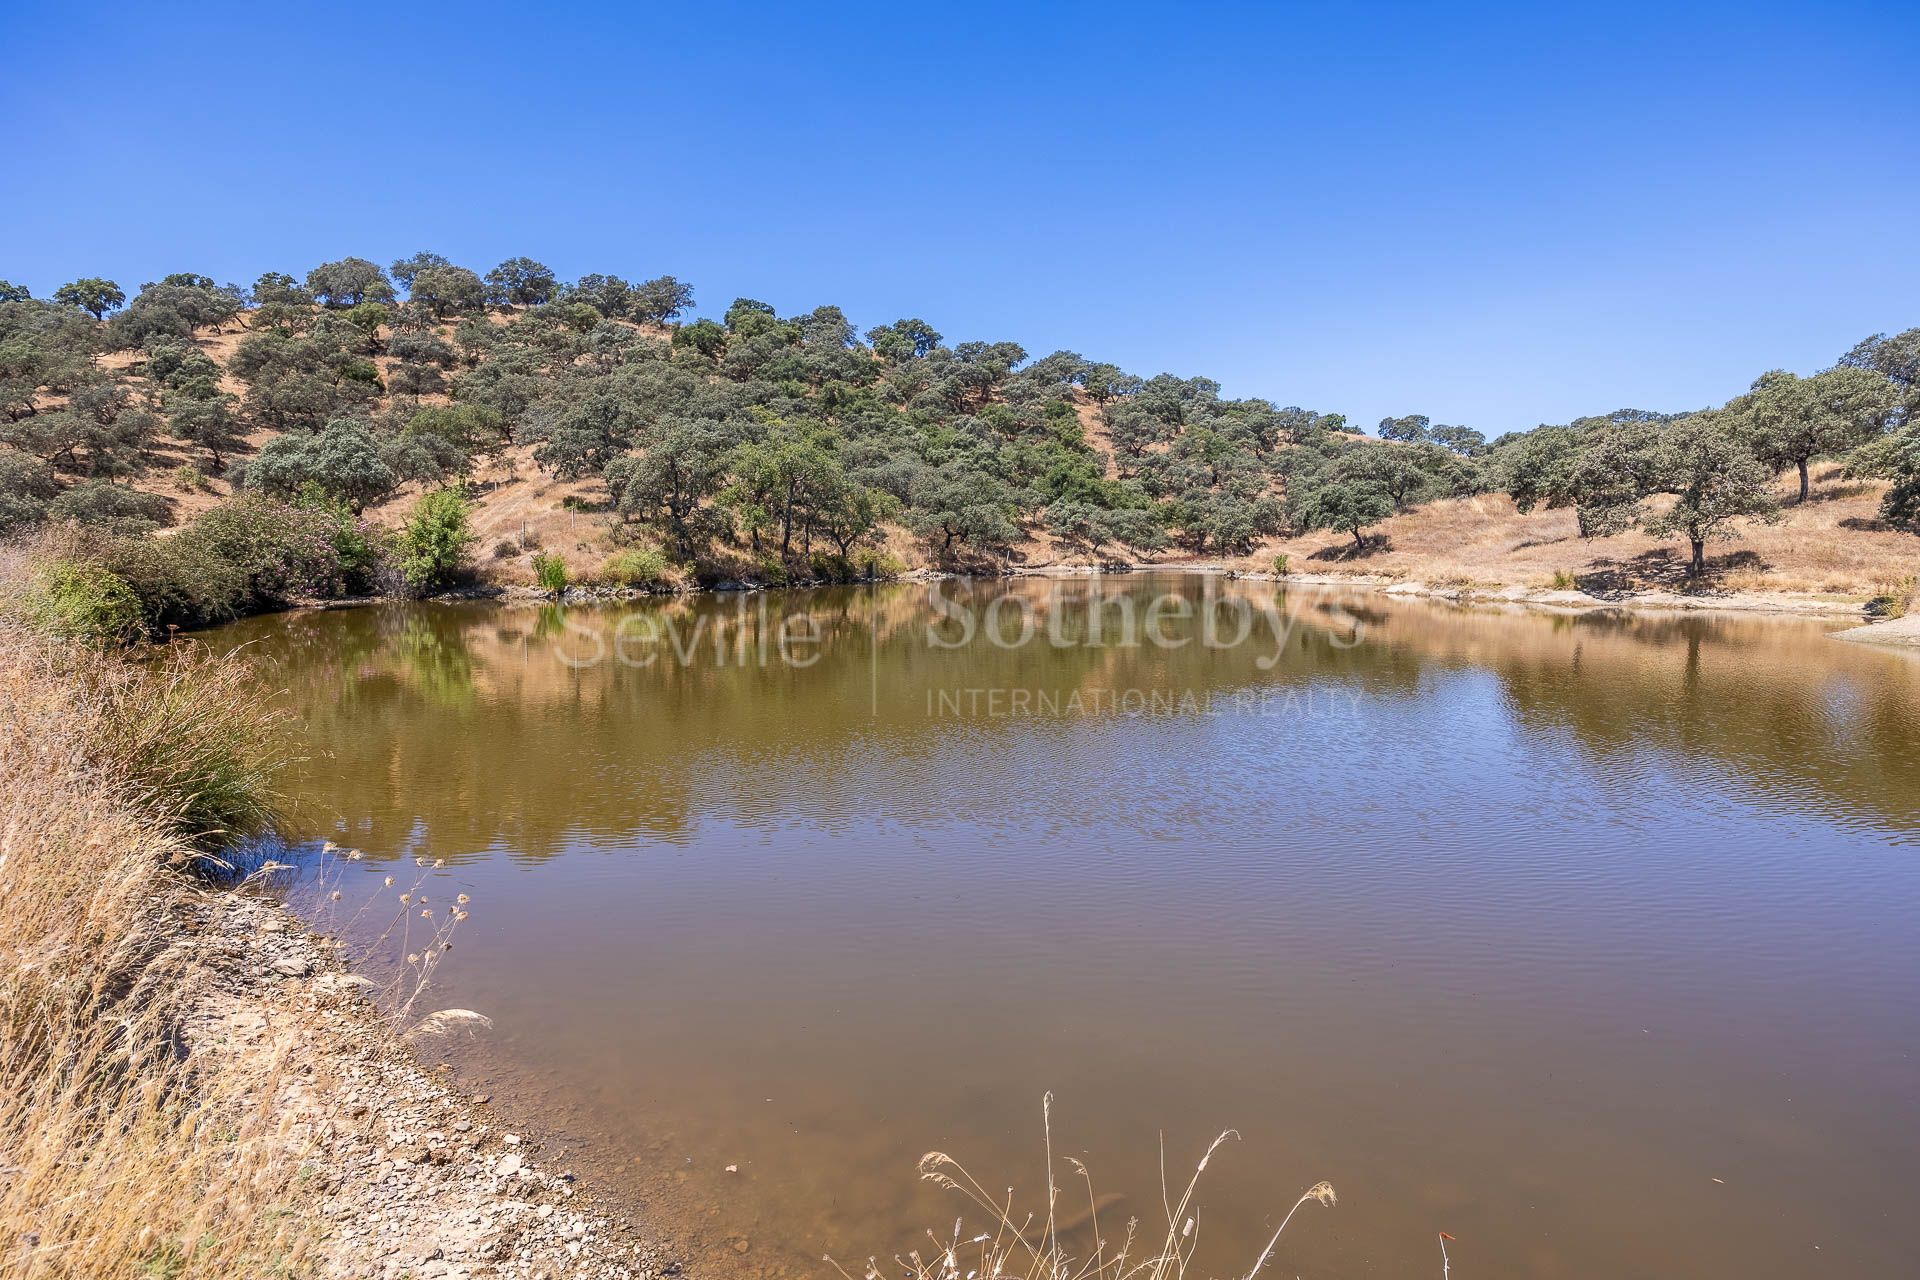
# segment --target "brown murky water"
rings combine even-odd
[[[282,673],[318,758],[298,792],[307,829],[368,851],[341,872],[350,905],[404,856],[445,858],[428,892],[474,898],[435,1003],[484,1010],[497,1028],[460,1052],[461,1069],[510,1088],[571,1158],[687,1223],[729,1264],[771,1277],[925,1245],[966,1207],[914,1178],[916,1157],[938,1147],[1030,1205],[1042,1180],[1040,1096],[1054,1091],[1056,1151],[1085,1159],[1111,1202],[1102,1224],[1160,1217],[1158,1142],[1177,1180],[1217,1129],[1240,1131],[1202,1183],[1200,1270],[1242,1274],[1284,1206],[1322,1177],[1342,1199],[1294,1220],[1273,1265],[1278,1276],[1438,1275],[1437,1231],[1452,1233],[1455,1276],[1883,1276],[1911,1273],[1920,1244],[1920,766],[1920,660],[1829,640],[1819,622],[1721,617],[1552,617],[1160,575],[1087,581],[892,587],[575,610],[443,605],[260,619],[225,630]]]

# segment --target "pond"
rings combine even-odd
[[[443,604],[259,618],[227,628],[285,688],[311,757],[292,789],[309,909],[349,920],[387,875],[420,876],[431,901],[472,900],[428,1004],[484,1011],[494,1029],[435,1048],[577,1169],[684,1230],[708,1268],[772,1277],[848,1270],[986,1223],[970,1204],[915,1177],[921,1153],[941,1149],[1028,1210],[1045,1196],[1041,1096],[1053,1093],[1053,1148],[1092,1170],[1105,1237],[1162,1229],[1161,1156],[1176,1194],[1215,1132],[1236,1129],[1200,1185],[1198,1272],[1242,1275],[1294,1197],[1324,1177],[1341,1202],[1303,1210],[1283,1237],[1272,1275],[1436,1275],[1445,1230],[1457,1275],[1892,1275],[1919,1256],[1920,1112],[1920,660],[1829,639],[1834,623],[1724,615],[1550,615],[1164,573],[680,598],[587,608]],[[365,851],[365,861],[318,864],[310,852],[324,838]],[[1060,1211],[1084,1241],[1087,1191],[1073,1181]]]

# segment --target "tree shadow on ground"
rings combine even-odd
[[[1719,557],[1708,556],[1704,573],[1692,575],[1688,558],[1669,548],[1656,548],[1626,559],[1596,559],[1586,571],[1575,575],[1575,583],[1582,592],[1603,599],[1621,599],[1654,589],[1689,594],[1725,594],[1724,576],[1733,571],[1765,572],[1769,567],[1756,552],[1744,548]]]
[[[1306,558],[1311,561],[1326,562],[1349,562],[1369,558],[1393,550],[1389,535],[1366,535],[1362,545],[1357,546],[1350,542],[1333,544],[1310,553]]]
[[[1871,480],[1859,480],[1816,483],[1804,504],[1798,500],[1797,492],[1790,497],[1785,504],[1789,507],[1818,504],[1841,500],[1868,496],[1875,492],[1876,486]]]

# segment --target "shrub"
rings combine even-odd
[[[600,578],[610,585],[625,587],[656,586],[667,584],[672,578],[672,565],[663,552],[652,548],[633,548],[616,552],[605,561],[600,571]]]
[[[197,467],[187,464],[175,468],[172,474],[174,486],[182,492],[205,492],[210,488],[208,477]]]
[[[854,581],[858,575],[857,570],[851,559],[837,554],[815,552],[810,559],[810,567],[814,578],[830,582],[843,583]]]
[[[537,582],[542,589],[556,595],[566,590],[570,580],[567,565],[559,555],[540,553],[533,556],[532,565]]]
[[[293,503],[304,511],[323,516],[332,523],[331,539],[339,561],[338,588],[349,594],[367,594],[377,589],[382,567],[389,554],[387,545],[390,535],[364,518],[353,513],[348,503],[316,486],[302,486]]]
[[[1565,570],[1556,570],[1552,577],[1552,587],[1557,590],[1574,590],[1577,586],[1577,579],[1572,572]]]
[[[371,594],[378,589],[382,570],[391,557],[391,534],[361,518],[339,513],[336,517],[334,540],[340,558],[341,572],[340,585],[345,593],[359,595]]]
[[[1278,576],[1286,576],[1289,571],[1289,555],[1282,553],[1275,556],[1273,562],[1273,572]]]
[[[810,562],[813,574],[816,578],[830,582],[845,583],[883,579],[897,576],[905,567],[898,559],[873,549],[863,549],[848,556],[831,553],[814,553]]]
[[[1904,617],[1910,612],[1920,591],[1920,576],[1910,575],[1901,580],[1883,585],[1885,589],[1868,601],[1866,608],[1869,615],[1882,619],[1892,619]]]
[[[127,643],[144,633],[146,617],[140,599],[126,581],[102,565],[88,562],[61,560],[37,567],[22,600],[27,617],[40,629],[62,638],[100,645]]]
[[[96,548],[93,557],[127,582],[138,598],[152,627],[207,625],[302,598],[329,598],[370,588],[382,554],[374,533],[337,510],[286,504],[251,492],[214,506],[170,539],[116,538]]]
[[[87,481],[66,490],[53,499],[48,508],[49,516],[56,520],[72,520],[82,524],[124,535],[142,534],[169,522],[170,508],[166,498],[102,481]]]
[[[854,554],[853,563],[861,580],[878,580],[895,578],[907,567],[900,559],[884,551],[873,549],[864,549]]]
[[[763,582],[771,586],[785,586],[789,581],[789,573],[783,561],[774,556],[767,556],[760,560],[757,566]]]
[[[0,538],[30,529],[44,522],[48,515],[46,499],[7,485],[4,473],[0,471]]]
[[[245,596],[239,605],[244,608],[280,604],[296,598],[327,598],[343,594],[347,574],[340,547],[341,521],[329,510],[297,505],[250,493],[211,508],[170,541],[198,545],[244,574]]]
[[[123,664],[86,666],[77,674],[95,714],[90,754],[105,774],[130,780],[168,832],[205,851],[270,828],[280,797],[273,780],[288,761],[284,710],[264,708],[258,679],[242,660],[192,644],[168,645],[157,660],[128,671]]]
[[[492,550],[493,559],[500,560],[509,559],[519,554],[520,548],[512,539],[503,539],[496,542]]]
[[[133,589],[150,626],[157,630],[171,626],[194,627],[238,617],[249,596],[247,577],[241,567],[223,558],[205,540],[189,537],[184,533],[169,539],[138,538],[113,540],[99,549],[99,559]]]
[[[31,528],[46,519],[48,503],[60,492],[52,468],[42,460],[11,448],[0,447],[0,536]]]
[[[453,485],[428,492],[420,500],[399,535],[397,551],[398,568],[406,588],[418,594],[447,585],[457,575],[474,537],[469,528],[470,505],[462,488]]]

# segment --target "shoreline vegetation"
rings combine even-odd
[[[129,292],[110,279],[77,278],[45,300],[0,280],[0,538],[27,539],[56,609],[150,636],[322,598],[431,595],[459,587],[648,590],[861,581],[919,573],[997,574],[1053,565],[1204,564],[1295,581],[1338,579],[1394,590],[1688,607],[1679,597],[1742,607],[1807,597],[1891,617],[1914,596],[1920,535],[1920,329],[1865,338],[1817,373],[1765,372],[1721,405],[1675,411],[1613,410],[1499,436],[1409,413],[1364,430],[1338,413],[1228,396],[1206,377],[1142,376],[1068,350],[1036,358],[1015,342],[951,341],[917,317],[858,330],[836,306],[783,317],[765,302],[736,298],[718,318],[693,318],[693,288],[669,275],[636,282],[600,273],[563,283],[543,263],[517,256],[483,273],[425,251],[385,266],[354,256],[237,285],[177,272]]]
[[[67,644],[0,618],[0,885],[10,913],[0,964],[0,1277],[111,1280],[236,1276],[659,1276],[679,1267],[670,1247],[550,1169],[477,1098],[463,1096],[424,1067],[410,1046],[460,1013],[443,1010],[395,1024],[391,1001],[267,894],[227,860],[234,841],[272,822],[273,779],[291,747],[279,716],[263,708],[242,658],[180,644],[145,662]]]

